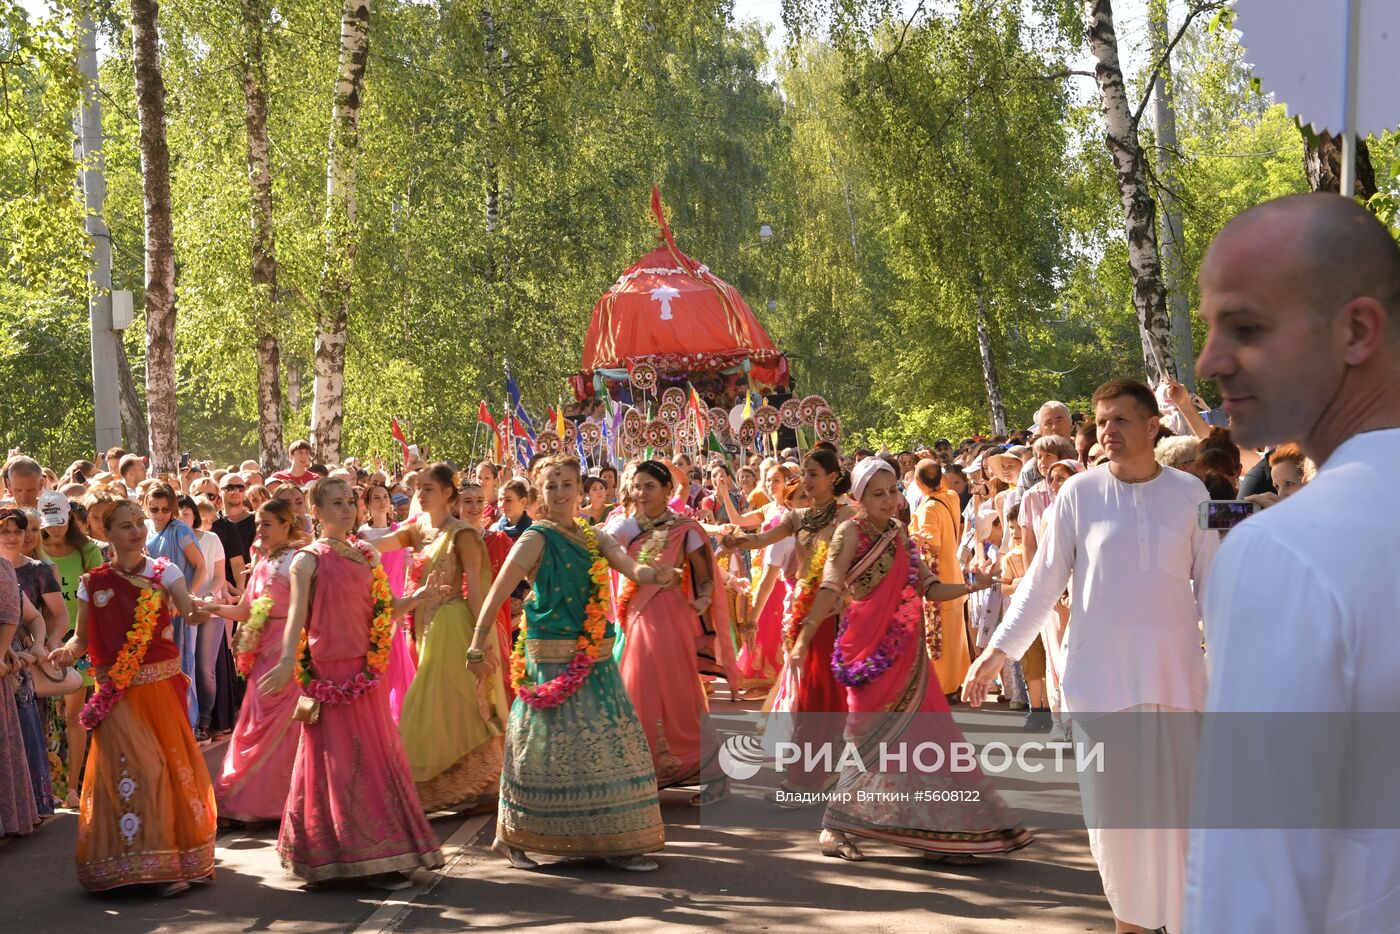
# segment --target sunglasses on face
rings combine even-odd
[[[148,507],[147,511],[152,515],[173,514],[173,510],[168,507],[157,507],[154,506]]]
[[[242,491],[246,489],[245,485],[241,484],[229,484],[221,488],[225,491]]]

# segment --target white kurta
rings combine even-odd
[[[1219,542],[1218,534],[1197,528],[1197,507],[1210,496],[1198,478],[1168,467],[1151,481],[1132,484],[1120,482],[1106,465],[1068,478],[1053,505],[1047,534],[989,647],[1000,648],[1019,660],[1039,632],[1040,626],[1074,576],[1070,621],[1066,637],[1063,679],[1064,710],[1073,713],[1110,713],[1146,703],[1187,710],[1204,709],[1206,674],[1198,622],[1197,592],[1203,588]]]
[[[1218,534],[1197,528],[1198,505],[1210,496],[1199,478],[1165,467],[1153,480],[1132,484],[1119,481],[1105,465],[1068,478],[1049,510],[1043,541],[990,645],[1020,659],[1072,578],[1070,619],[1060,662],[1062,708],[1078,726],[1076,738],[1095,742],[1098,716],[1129,710],[1141,712],[1133,768],[1077,771],[1092,850],[1114,917],[1151,929],[1165,926],[1173,934],[1181,932],[1188,838],[1183,803],[1173,826],[1156,829],[1115,826],[1099,816],[1112,811],[1107,803],[1140,793],[1185,802],[1195,761],[1195,727],[1167,721],[1175,711],[1198,711],[1204,708],[1206,688],[1197,595],[1203,588],[1219,543]]]
[[[1270,742],[1251,745],[1249,732],[1230,731],[1226,750],[1207,716],[1197,794],[1203,806],[1213,798],[1213,756],[1231,756],[1286,772],[1307,797],[1340,802],[1395,800],[1394,748],[1359,743],[1344,727],[1348,713],[1399,713],[1400,600],[1400,428],[1355,435],[1335,451],[1307,487],[1232,531],[1224,544],[1205,601],[1210,671],[1208,711],[1336,714],[1338,728],[1300,748]],[[1397,930],[1400,917],[1400,829],[1204,829],[1191,832],[1186,928],[1193,933],[1267,931],[1273,934],[1346,934]]]

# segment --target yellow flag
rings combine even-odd
[[[565,438],[565,421],[562,408],[562,400],[560,400],[560,404],[556,411],[556,432],[561,439]]]
[[[748,419],[752,417],[752,402],[751,395],[746,391],[745,402],[743,413],[743,418]]]

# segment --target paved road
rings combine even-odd
[[[488,850],[495,814],[437,816],[433,820],[449,862],[443,871],[415,875],[416,887],[388,895],[349,883],[307,889],[281,869],[275,853],[275,826],[227,832],[219,837],[217,881],[166,901],[135,890],[91,896],[78,886],[72,862],[76,815],[65,811],[30,838],[0,840],[0,876],[6,881],[0,903],[0,928],[7,932],[99,931],[114,934],[197,930],[214,934],[295,930],[309,934],[530,929],[621,932],[658,930],[956,932],[1070,932],[1111,930],[1112,922],[1082,829],[1037,830],[1037,843],[1009,858],[984,860],[971,867],[932,865],[906,849],[862,844],[870,859],[854,864],[820,856],[808,830],[735,828],[701,820],[682,790],[662,794],[668,842],[653,874],[620,874],[588,861],[549,862],[534,872],[515,871]],[[1007,795],[1033,829],[1056,823],[1048,811],[1078,807],[1073,785],[1062,781]],[[973,713],[960,709],[958,718],[971,740],[1012,739],[1022,716],[1004,710]],[[753,705],[718,704],[715,714],[734,718]]]

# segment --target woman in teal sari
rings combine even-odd
[[[577,459],[558,455],[540,462],[535,471],[547,515],[522,534],[503,565],[478,616],[467,660],[479,678],[492,671],[485,654],[497,611],[520,581],[532,580],[532,590],[524,605],[525,621],[511,665],[516,694],[507,729],[495,849],[519,869],[537,867],[526,850],[562,856],[603,858],[614,868],[651,872],[658,864],[644,855],[660,849],[664,840],[654,772],[645,734],[627,695],[613,657],[614,626],[609,619],[609,565],[637,583],[674,587],[680,580],[674,569],[639,566],[612,538],[576,520],[582,470]]]

